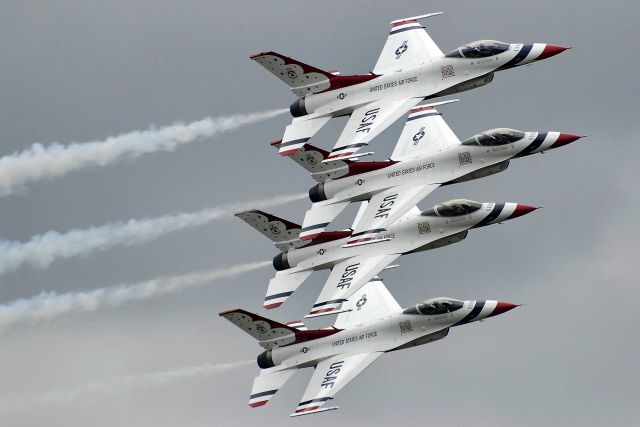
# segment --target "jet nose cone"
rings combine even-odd
[[[545,59],[563,52],[569,48],[556,45],[546,44],[543,51],[537,59],[538,60],[540,60]]]
[[[504,313],[510,310],[519,306],[518,304],[513,304],[508,302],[498,301],[493,311],[488,317],[490,317]]]
[[[509,217],[508,219],[511,219],[519,217],[527,214],[534,211],[535,210],[539,208],[533,206],[517,203],[514,211]]]
[[[573,142],[579,139],[585,137],[583,136],[565,133],[560,133],[559,137],[558,138],[555,143],[551,146],[551,148],[555,148],[563,146]]]

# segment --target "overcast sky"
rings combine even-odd
[[[212,117],[287,107],[295,98],[285,85],[247,58],[253,52],[275,50],[323,69],[338,68],[343,74],[366,73],[374,66],[393,19],[442,10],[446,14],[424,21],[430,34],[444,52],[472,40],[489,38],[509,42],[543,42],[578,47],[543,62],[497,74],[491,85],[459,95],[463,101],[440,109],[460,139],[491,127],[560,131],[590,136],[562,149],[513,161],[506,173],[437,190],[419,205],[425,209],[440,201],[461,197],[482,201],[512,201],[546,206],[534,213],[504,224],[471,231],[463,243],[401,258],[400,268],[384,273],[385,283],[403,307],[437,295],[463,299],[498,299],[527,305],[500,317],[452,330],[446,340],[384,356],[340,393],[334,402],[341,410],[294,420],[288,418],[301,397],[312,370],[298,372],[266,407],[251,409],[247,404],[257,365],[216,365],[254,359],[261,349],[251,338],[216,315],[221,310],[238,307],[260,312],[271,266],[170,294],[35,323],[18,323],[0,332],[0,426],[190,426],[303,424],[308,425],[388,425],[392,423],[474,425],[636,425],[638,417],[639,287],[638,116],[638,34],[640,5],[626,1],[450,1],[322,1],[35,1],[5,2],[0,17],[0,157],[28,148],[34,143],[98,141],[122,133]],[[267,142],[281,137],[290,115],[281,116],[177,148],[26,185],[17,193],[0,199],[0,240],[24,241],[51,230],[62,232],[133,219],[151,218],[306,191],[314,183],[302,169],[275,154]],[[0,305],[35,296],[42,291],[80,292],[271,259],[277,252],[268,240],[230,215],[183,229],[142,244],[123,245],[54,261],[45,269],[26,264],[0,276]],[[300,318],[308,311],[328,273],[313,275],[281,309],[267,313],[281,322]],[[389,156],[403,124],[401,120],[374,141],[377,160]],[[278,215],[300,223],[309,202],[304,199],[268,209]],[[331,148],[346,120],[334,120],[314,138],[316,144]],[[307,322],[312,327],[329,326],[331,318]],[[346,226],[353,208],[340,217]]]

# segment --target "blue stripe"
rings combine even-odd
[[[340,151],[347,148],[354,148],[361,147],[369,144],[365,143],[357,143],[359,144],[344,145],[346,146],[337,147],[333,149],[332,148],[332,153],[338,151]]]
[[[300,138],[302,139],[298,139],[286,142],[280,144],[280,148],[290,146],[290,145],[303,144],[307,142],[310,138]]]
[[[402,32],[417,29],[422,29],[423,27],[418,25],[417,26],[413,26],[395,30],[390,31],[390,35],[396,34]]]
[[[319,228],[323,228],[330,224],[328,223],[320,223],[322,224],[318,224],[302,228],[301,231],[302,232],[303,232]]]
[[[268,296],[265,297],[265,301],[267,301],[273,299],[290,296],[293,292],[293,291],[289,292],[286,292],[275,294]]]
[[[524,149],[514,157],[522,157],[530,154],[534,151],[539,148],[546,138],[548,133],[544,132],[540,132],[536,137],[531,144],[530,144]]]
[[[505,204],[503,203],[496,203],[492,211],[480,222],[471,228],[478,228],[487,225],[498,217],[504,208]]]
[[[382,232],[386,230],[385,228],[380,228],[378,229],[374,229],[360,232],[353,234],[350,236],[351,238],[359,236],[366,234],[374,233],[378,233]]]
[[[322,397],[324,398],[319,398],[301,402],[298,405],[298,407],[312,403],[317,402],[325,402],[334,398],[330,397]]]
[[[527,55],[529,54],[532,49],[533,45],[531,44],[525,44],[521,49],[516,56],[506,63],[497,69],[496,71],[502,70],[514,67],[524,60]]]
[[[274,389],[276,390],[271,390],[258,393],[251,395],[250,398],[251,399],[259,397],[271,395],[275,394],[278,390],[279,389]]]
[[[471,312],[460,321],[453,325],[451,326],[456,326],[468,323],[472,321],[479,315],[483,308],[485,303],[484,301],[476,301],[475,305]]]
[[[336,300],[331,300],[320,303],[315,304],[314,303],[313,308],[329,304],[340,303],[347,301],[349,300],[345,299],[334,299]]]

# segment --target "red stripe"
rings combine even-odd
[[[285,151],[281,151],[278,153],[282,156],[288,156],[294,154],[300,150],[300,148],[297,148],[293,149]]]
[[[403,21],[395,23],[393,25],[394,28],[400,26],[405,25],[409,23],[417,23],[417,20],[406,20],[408,21]]]
[[[317,233],[315,234],[302,236],[302,235],[298,238],[301,240],[311,240],[321,235],[323,233]]]
[[[282,302],[278,302],[280,303],[274,303],[266,305],[264,305],[264,308],[267,309],[271,309],[279,307],[281,304],[282,306]]]
[[[279,144],[282,142],[282,139],[278,139],[280,140],[277,140],[270,142],[270,145],[273,145],[271,146]]]
[[[347,242],[347,244],[353,244],[373,240],[373,237],[369,237],[371,238],[366,238],[358,239]]]
[[[297,409],[295,412],[297,413],[309,411],[314,410],[320,408],[320,406],[314,406],[312,407],[300,409]]]
[[[434,110],[434,108],[430,106],[426,107],[417,107],[413,109],[410,110],[410,113],[414,113],[427,110]]]
[[[251,403],[248,405],[255,408],[256,407],[257,407],[265,405],[268,401],[269,400],[263,400],[265,401],[253,402],[255,403]]]
[[[310,314],[315,314],[328,312],[333,311],[336,309],[334,308],[324,308],[319,310],[311,311]]]
[[[355,152],[347,152],[349,153],[345,153],[334,155],[330,155],[326,158],[329,159],[334,159],[343,157],[348,156],[354,153]]]

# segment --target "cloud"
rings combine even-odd
[[[266,199],[249,201],[206,209],[196,212],[162,216],[154,218],[133,219],[125,222],[117,222],[84,229],[74,229],[65,233],[50,231],[40,235],[35,235],[25,242],[17,241],[0,241],[0,275],[17,269],[25,264],[40,269],[45,269],[55,260],[87,255],[96,250],[107,250],[116,246],[129,246],[142,244],[156,239],[165,234],[192,227],[202,226],[239,210],[280,205],[305,198],[306,193],[299,193],[273,197]]]
[[[147,130],[131,132],[109,137],[104,140],[64,145],[59,143],[53,143],[46,146],[39,143],[34,144],[28,149],[0,158],[0,196],[8,196],[20,189],[26,184],[38,181],[62,176],[70,172],[90,167],[105,166],[127,159],[134,159],[144,154],[159,151],[173,151],[179,146],[204,138],[212,137],[221,133],[235,130],[243,126],[266,120],[285,113],[288,109],[274,110],[245,114],[207,118],[189,123],[179,123],[159,128],[152,127]]]

